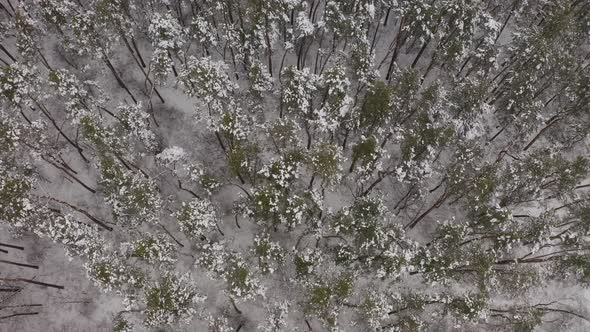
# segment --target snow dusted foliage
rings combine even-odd
[[[189,30],[190,37],[195,40],[204,45],[208,45],[209,44],[213,46],[217,46],[217,40],[214,33],[214,28],[211,23],[205,17],[197,15],[193,17],[190,25]]]
[[[176,260],[176,251],[173,244],[169,241],[167,237],[162,234],[154,235],[147,234],[142,236],[130,244],[128,254],[130,257],[134,257],[144,261],[149,264],[155,265],[156,264],[173,264]]]
[[[371,7],[370,2],[360,1],[354,1],[353,6],[345,0],[330,0],[326,2],[325,24],[327,28],[339,37],[347,37],[351,38],[363,36],[362,27],[368,17],[367,16],[370,12],[365,11]]]
[[[267,308],[268,315],[266,319],[263,324],[258,327],[258,331],[263,332],[279,332],[284,330],[287,324],[287,319],[289,308],[289,301],[284,301],[279,303],[271,303]]]
[[[87,260],[84,266],[88,277],[92,282],[102,290],[106,292],[115,292],[128,298],[132,298],[144,287],[147,277],[144,272],[137,268],[128,264],[124,256],[119,253],[108,248],[102,248],[95,255],[87,257]]]
[[[325,101],[321,108],[315,111],[315,123],[319,131],[333,131],[337,129],[345,115],[349,112],[352,98],[347,94],[350,82],[346,75],[344,66],[338,65],[337,66],[327,69],[322,76],[323,89],[325,90]]]
[[[202,254],[196,259],[196,264],[200,265],[206,268],[211,276],[220,276],[224,274],[230,255],[226,250],[225,243],[221,242],[214,242],[212,243],[205,243],[201,245]]]
[[[142,174],[125,170],[118,162],[111,158],[105,157],[100,161],[101,175],[100,183],[105,200],[111,207],[115,220],[120,221],[126,225],[133,227],[137,226],[145,222],[150,223],[157,223],[160,208],[162,204],[155,182],[146,177]]]
[[[257,296],[264,296],[264,287],[261,286],[257,278],[253,276],[253,272],[245,260],[241,257],[237,255],[230,255],[224,275],[227,285],[227,292],[230,297],[242,300],[250,300]]]
[[[301,278],[304,279],[313,274],[316,270],[323,263],[322,260],[323,257],[320,251],[309,247],[302,250],[294,250],[293,261],[297,278]]]
[[[93,257],[101,250],[105,243],[95,226],[82,223],[70,215],[59,216],[49,214],[47,220],[39,225],[34,231],[37,235],[50,238],[52,240],[64,246],[69,256],[74,257],[82,256]]]
[[[148,28],[148,36],[152,42],[154,48],[168,51],[169,50],[177,50],[182,47],[185,41],[183,37],[183,29],[176,18],[170,12],[162,14],[155,12],[151,18],[151,22]]]
[[[60,27],[62,23],[70,28],[60,36],[64,39],[64,48],[71,52],[80,56],[88,56],[95,57],[99,59],[105,58],[107,54],[111,51],[111,47],[115,41],[115,35],[110,34],[107,29],[100,29],[105,27],[99,25],[96,12],[89,10],[83,10],[73,14],[69,20],[55,24]]]
[[[282,75],[285,81],[281,96],[281,102],[287,113],[289,113],[305,117],[311,112],[311,99],[316,90],[319,79],[316,75],[310,72],[309,68],[305,68],[302,70],[298,70],[292,66],[285,69]]]
[[[72,73],[65,69],[55,70],[49,73],[49,85],[56,89],[56,97],[66,99],[65,106],[68,113],[68,118],[70,118],[73,124],[79,124],[83,117],[92,117],[97,108],[101,106],[101,100],[94,98],[90,95],[89,90],[97,88],[98,84],[93,81],[81,81]]]
[[[385,327],[382,321],[387,321],[392,310],[393,312],[393,305],[390,304],[385,294],[377,292],[373,290],[369,290],[362,301],[360,308],[360,320],[364,322],[369,329],[377,331]]]
[[[164,149],[163,151],[156,155],[156,161],[164,167],[172,170],[176,169],[177,165],[179,166],[187,160],[187,154],[185,150],[180,147],[176,146],[172,146]]]
[[[235,329],[229,321],[227,317],[223,316],[213,317],[215,316],[210,315],[208,317],[207,315],[208,327],[208,332],[230,332],[235,331]]]
[[[145,310],[145,324],[148,326],[170,326],[179,323],[188,323],[196,313],[193,305],[203,302],[205,298],[197,293],[195,287],[191,281],[190,274],[179,275],[181,276],[166,272],[160,281],[148,287],[145,292],[145,302],[148,306]]]
[[[362,175],[370,175],[375,170],[381,170],[381,164],[379,161],[384,152],[378,145],[376,137],[372,136],[366,137],[362,135],[359,142],[352,148],[352,159],[350,171],[354,170]]]
[[[250,67],[248,74],[248,78],[251,85],[251,89],[253,94],[258,97],[261,97],[264,92],[268,92],[272,91],[273,83],[272,77],[270,75],[266,66],[259,62],[254,62]]]
[[[111,316],[114,331],[278,331],[588,330],[588,295],[582,289],[590,284],[590,162],[587,157],[590,129],[589,7],[586,1],[564,0],[490,1],[470,0],[242,0],[222,1],[200,0],[0,0],[0,220],[16,236],[38,236],[63,247],[72,264],[82,268],[93,285],[113,299],[94,303],[98,317]]]
[[[325,184],[332,185],[338,183],[342,177],[342,157],[343,159],[341,148],[332,144],[322,143],[315,147],[313,151],[311,151],[309,159],[310,168],[312,169],[313,173],[320,177]]]
[[[226,292],[232,301],[237,300],[243,301],[252,300],[256,297],[264,295],[264,287],[260,285],[258,280],[243,257],[237,253],[227,251],[225,243],[215,243],[202,245],[201,255],[197,260],[197,264],[207,269],[209,274],[213,277],[224,279],[227,286]]]
[[[236,86],[229,78],[226,71],[229,67],[223,62],[214,60],[209,57],[201,58],[197,58],[190,56],[187,61],[186,68],[179,73],[179,82],[189,96],[194,97],[202,98],[206,103],[210,103],[215,100],[219,101],[223,101],[229,97],[229,95]]]
[[[302,37],[305,36],[309,36],[313,35],[315,29],[314,24],[310,21],[306,12],[305,11],[301,11],[296,14],[296,25],[295,30],[298,35]]]
[[[278,149],[282,149],[296,147],[300,144],[300,140],[298,136],[300,128],[299,124],[295,121],[290,119],[284,118],[280,118],[273,122],[266,124],[267,134],[271,136],[272,142]]]
[[[351,62],[350,66],[354,73],[353,77],[362,83],[366,84],[374,81],[378,73],[373,70],[374,64],[374,55],[370,48],[369,41],[365,37],[356,43],[353,47],[351,51]]]
[[[8,221],[16,227],[25,227],[29,221],[34,209],[29,192],[33,184],[28,179],[12,174],[14,171],[2,169],[2,178],[0,181],[0,192],[2,196],[2,203],[0,203],[0,215],[2,219]],[[5,166],[3,162],[1,166]]]
[[[288,188],[291,183],[296,180],[299,174],[298,169],[301,163],[297,158],[283,158],[263,166],[259,173],[261,175],[266,178],[270,181],[276,186],[284,188]]]
[[[124,133],[128,133],[137,141],[144,145],[149,150],[154,150],[157,144],[155,135],[148,126],[148,122],[149,114],[142,109],[141,103],[134,105],[122,105],[118,107],[118,113],[121,125],[125,127]]]
[[[113,331],[116,332],[132,332],[133,330],[134,325],[128,320],[120,316],[116,318],[115,319],[113,323]]]
[[[40,83],[34,67],[31,67],[25,64],[14,63],[9,66],[4,66],[0,72],[0,94],[4,100],[8,101],[12,106],[18,106],[31,107],[34,103],[35,100],[39,98],[37,95]]]
[[[186,177],[192,182],[200,185],[205,193],[210,196],[220,188],[221,184],[218,179],[207,170],[202,165],[198,164],[186,164],[183,170]]]
[[[226,111],[216,120],[212,120],[210,126],[213,131],[222,135],[227,141],[230,146],[246,140],[251,131],[250,120],[247,113],[238,108],[237,109]],[[230,108],[234,106],[230,104]]]
[[[205,238],[208,233],[215,229],[216,223],[216,209],[209,200],[196,198],[187,203],[183,201],[181,208],[172,215],[177,219],[181,231],[186,234],[189,238],[196,239]]]
[[[276,242],[271,241],[268,233],[254,237],[253,243],[254,241],[254,248],[252,249],[258,257],[259,261],[259,267],[262,273],[273,273],[284,263],[285,257],[285,250]]]
[[[24,6],[15,11],[14,20],[14,28],[16,32],[16,37],[15,46],[20,55],[22,55],[25,60],[33,60],[37,55],[37,51],[41,38],[41,29],[34,19],[30,16],[28,14]]]
[[[152,15],[150,24],[148,27],[148,36],[154,49],[151,61],[151,69],[157,81],[164,81],[172,69],[173,63],[170,53],[180,51],[185,42],[185,32],[175,17],[169,13],[161,14],[157,12]]]

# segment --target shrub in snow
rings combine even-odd
[[[173,215],[178,221],[181,231],[189,237],[193,239],[204,239],[216,226],[216,210],[210,201],[196,198],[187,203],[183,202],[180,210],[176,211]]]
[[[180,275],[180,276],[170,273],[166,273],[159,282],[149,286],[145,292],[145,302],[148,306],[145,310],[145,324],[148,326],[168,326],[180,322],[188,322],[196,313],[194,305],[204,301],[206,298],[198,294],[188,274]]]

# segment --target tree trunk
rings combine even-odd
[[[561,120],[561,118],[557,117],[552,121],[550,122],[536,134],[534,138],[524,147],[523,151],[527,151],[540,137],[543,133],[555,124]]]
[[[126,85],[119,76],[111,62],[107,55],[103,51],[103,55],[105,62],[114,76],[116,80],[120,87],[124,89],[129,95],[135,104],[139,103]]]
[[[430,40],[431,39],[428,39],[421,48],[419,52],[415,58],[411,66],[412,69],[415,68],[419,60],[423,54],[429,44]]]
[[[432,211],[438,207],[446,200],[448,196],[447,193],[442,194],[439,199],[427,210],[414,220],[404,227],[406,229],[411,229],[415,227],[418,223]]]

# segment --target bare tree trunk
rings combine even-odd
[[[438,207],[447,199],[448,195],[449,194],[445,193],[444,194],[440,196],[434,204],[427,210],[419,216],[414,220],[404,227],[406,229],[411,229],[415,227],[418,223],[432,211]]]
[[[58,125],[49,112],[43,105],[35,101],[35,103],[39,108],[44,115],[48,118],[54,127],[59,133],[59,134],[67,140],[69,144],[73,146],[78,152],[82,159],[87,163],[90,161],[85,157],[83,153],[83,149],[76,143],[69,138],[62,130]]]
[[[543,133],[555,124],[561,120],[561,118],[557,117],[555,119],[551,121],[537,133],[533,139],[523,148],[523,151],[527,151],[541,136]]]
[[[60,289],[64,289],[65,287],[60,285],[52,284],[33,280],[22,278],[0,278],[0,281],[15,282],[22,282],[29,283],[42,286]]]
[[[24,247],[10,244],[2,243],[0,243],[1,248],[2,247],[4,247],[20,250],[22,250],[20,251],[24,250]]]
[[[396,63],[399,51],[401,47],[401,46],[405,41],[405,36],[402,40],[402,36],[403,30],[402,32],[405,17],[400,18],[400,23],[396,37],[396,42],[394,50],[391,61],[389,65],[386,77],[386,80],[390,83],[391,83],[392,73],[395,62]]]
[[[103,57],[105,61],[105,62],[114,76],[116,80],[120,87],[124,89],[129,95],[135,104],[139,103],[138,102],[127,86],[119,76],[116,70],[112,64],[106,53],[103,52]]]
[[[266,16],[265,21],[265,38],[267,46],[268,52],[268,68],[270,76],[273,77],[273,73],[272,66],[273,68],[272,57],[272,47],[268,30],[269,29],[268,24],[268,19]]]
[[[144,62],[139,53],[139,52],[135,46],[133,47],[137,50],[134,52],[126,38],[122,34],[122,38],[126,46],[133,58],[135,62],[138,66],[146,79],[147,82],[149,82],[154,91],[162,103],[165,103],[165,101],[155,86],[155,85],[149,77],[144,68],[146,67]],[[138,56],[138,57],[135,56],[135,52],[137,52]]]
[[[44,197],[61,204],[65,205],[74,210],[83,214],[87,217],[92,221],[101,227],[109,231],[113,231],[113,228],[109,226],[104,222],[91,215],[91,214],[86,211],[71,204],[54,198],[52,197],[48,197]]]
[[[13,62],[17,62],[16,58],[14,58],[10,52],[1,44],[0,45],[0,50],[2,50]]]
[[[39,266],[35,265],[28,264],[5,260],[0,259],[0,263],[3,263],[12,265],[21,267],[25,267],[35,269],[39,269]]]
[[[36,315],[40,313],[38,312],[23,312],[19,313],[16,313],[3,316],[0,316],[0,320],[5,319],[11,318],[14,317],[25,316]]]
[[[423,54],[430,42],[430,37],[424,44],[421,48],[419,52],[412,63],[411,66],[412,69],[415,68],[419,60]]]

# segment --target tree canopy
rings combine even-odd
[[[590,283],[590,66],[590,2],[581,0],[378,0],[149,0],[0,0],[0,222],[9,226],[15,238],[31,234],[59,244],[93,284],[119,303],[105,309],[115,331],[175,331],[182,328],[198,331],[382,331],[491,330],[514,331],[589,329],[590,319],[586,289]]]

